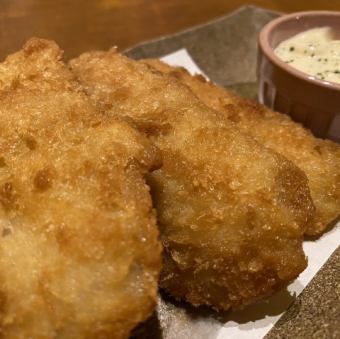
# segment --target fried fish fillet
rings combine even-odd
[[[226,117],[232,121],[245,133],[250,135],[260,142],[288,158],[301,168],[307,175],[312,198],[316,208],[315,218],[308,227],[306,233],[310,235],[320,234],[327,226],[338,218],[340,214],[340,146],[332,141],[319,139],[314,136],[299,124],[292,121],[289,116],[274,112],[264,106],[260,105],[253,101],[243,99],[235,94],[211,83],[201,76],[191,76],[185,69],[172,67],[158,60],[151,59],[144,61],[163,73],[172,75],[185,84],[208,106],[224,113]]]
[[[1,219],[0,262],[0,331],[3,338],[128,338],[131,329],[146,318],[153,310],[157,296],[157,282],[161,264],[161,249],[149,190],[143,176],[158,163],[159,154],[145,137],[125,123],[114,119],[107,120],[95,109],[60,59],[61,51],[53,42],[31,38],[20,51],[10,56],[0,66],[0,212]]]
[[[302,236],[308,221],[313,215],[313,207],[305,175],[291,162],[243,134],[218,112],[208,108],[185,86],[172,77],[166,76],[146,65],[129,59],[112,50],[108,52],[94,52],[86,53],[70,62],[70,67],[95,104],[109,116],[119,116],[129,120],[142,131],[161,149],[163,156],[163,167],[148,176],[158,217],[162,241],[165,249],[164,266],[161,276],[161,287],[177,298],[184,299],[196,306],[204,304],[219,309],[242,306],[272,293],[299,275],[307,264],[302,248]]]

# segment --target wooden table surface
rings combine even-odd
[[[0,58],[2,59],[8,54],[18,49],[31,35],[53,39],[65,50],[66,58],[73,57],[86,50],[93,49],[106,49],[116,44],[121,50],[142,41],[178,31],[193,25],[199,24],[225,14],[243,5],[249,4],[249,1],[235,0],[98,0],[0,0]],[[252,4],[274,10],[285,12],[322,9],[333,10],[340,10],[340,0],[253,0]]]

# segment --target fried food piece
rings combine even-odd
[[[149,178],[165,250],[163,271],[161,275],[161,287],[177,298],[184,299],[196,306],[204,304],[219,309],[242,306],[272,293],[296,277],[306,267],[306,260],[302,250],[302,237],[306,224],[313,214],[313,207],[305,175],[291,162],[261,145],[251,138],[242,134],[218,112],[210,109],[194,96],[189,89],[173,78],[163,75],[146,65],[129,59],[112,51],[106,52],[94,52],[86,53],[70,62],[70,66],[84,88],[99,108],[107,111],[108,116],[120,116],[128,119],[142,131],[161,149],[163,156],[163,167],[151,174]]]
[[[106,121],[90,102],[77,83],[72,80],[72,75],[60,60],[61,52],[53,42],[32,38],[23,48],[0,65],[0,118],[1,122],[0,155],[0,213],[1,219],[0,264],[1,336],[7,338],[128,338],[131,328],[147,318],[154,308],[157,296],[157,282],[161,264],[161,249],[148,187],[145,183],[144,176],[152,167],[157,166],[158,152],[145,137],[125,123],[115,120]]]
[[[224,113],[226,117],[232,121],[245,133],[250,135],[260,142],[288,158],[301,168],[307,175],[312,198],[316,208],[316,214],[314,219],[308,226],[306,233],[310,235],[316,235],[325,230],[328,225],[336,220],[340,214],[340,146],[332,141],[319,139],[313,136],[311,132],[291,120],[289,116],[275,112],[253,101],[243,99],[235,94],[211,83],[201,76],[191,76],[185,69],[172,67],[158,60],[151,59],[144,62],[167,74],[172,75],[185,84],[208,106]]]

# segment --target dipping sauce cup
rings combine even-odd
[[[340,39],[340,12],[324,11],[311,11],[307,12],[300,12],[282,16],[270,22],[261,30],[259,38],[258,61],[259,101],[274,110],[290,115],[293,120],[302,124],[311,130],[316,137],[327,138],[340,142],[340,83],[329,82],[317,79],[296,69],[284,62],[275,54],[274,50],[281,42],[310,29],[320,27],[330,27],[335,34],[335,39]]]

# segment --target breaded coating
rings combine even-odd
[[[142,131],[161,149],[163,156],[163,167],[150,175],[148,181],[151,186],[163,243],[165,249],[164,266],[161,276],[161,287],[177,298],[184,299],[196,306],[204,304],[219,309],[242,306],[272,293],[296,277],[306,266],[306,259],[302,250],[302,236],[308,221],[313,215],[313,207],[305,175],[294,164],[241,133],[218,112],[210,109],[194,96],[189,89],[172,77],[166,76],[146,65],[129,59],[112,51],[86,53],[70,62],[71,68],[86,91],[99,108],[107,111],[108,116],[120,116],[130,121]]]
[[[146,138],[127,124],[113,119],[109,122],[95,109],[60,59],[61,51],[53,42],[31,38],[22,50],[10,56],[0,66],[0,208],[1,221],[0,262],[0,296],[1,304],[0,331],[3,338],[128,338],[130,331],[153,311],[157,296],[157,282],[161,264],[161,249],[149,189],[143,177],[152,167],[159,166],[159,154]]]
[[[332,141],[319,139],[313,136],[311,132],[291,120],[289,116],[275,112],[253,101],[243,99],[232,92],[208,82],[201,76],[191,76],[185,69],[172,67],[158,60],[151,59],[144,61],[160,71],[175,77],[190,88],[206,105],[223,113],[241,129],[245,134],[249,134],[261,143],[273,149],[288,158],[301,168],[307,175],[312,198],[316,208],[315,218],[308,226],[306,233],[310,235],[316,235],[325,230],[327,226],[336,220],[340,214],[340,146]]]

